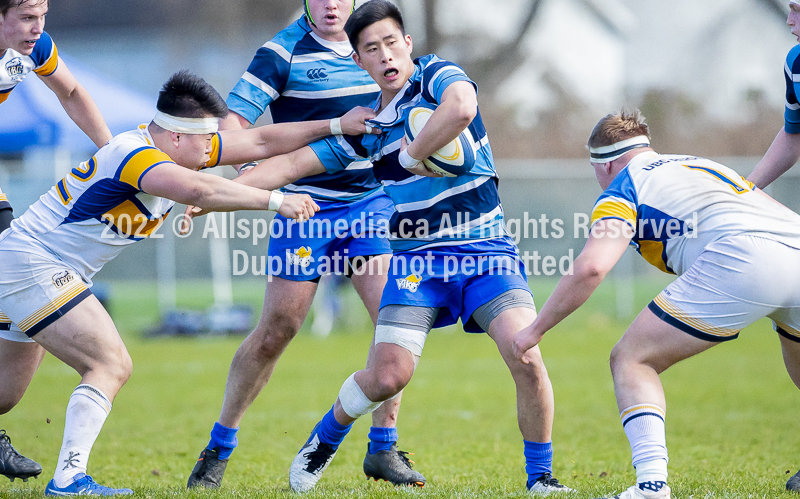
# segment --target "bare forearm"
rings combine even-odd
[[[98,108],[85,89],[85,88],[78,84],[68,95],[60,98],[61,104],[69,116],[78,126],[95,144],[99,148],[106,144],[112,137],[111,133],[104,120]]]
[[[202,187],[193,192],[192,199],[184,201],[178,200],[186,204],[200,207],[207,211],[267,210],[271,192],[234,183],[213,175],[207,175]]]
[[[537,332],[543,334],[558,324],[585,303],[606,275],[595,271],[583,266],[580,262],[576,261],[573,267],[574,274],[562,276],[552,295],[547,299],[538,316],[534,326]]]
[[[752,182],[758,187],[763,189],[788,170],[800,159],[800,134],[787,134],[783,128],[778,134],[762,159],[747,179]]]
[[[263,146],[268,154],[265,154],[261,159],[288,153],[301,148],[315,141],[331,135],[330,124],[330,120],[317,120],[313,121],[290,123],[282,123],[264,126],[258,128]]]
[[[322,173],[326,171],[311,147],[304,147],[289,154],[280,155],[264,161],[252,169],[243,174],[234,181],[238,183],[266,190],[272,190],[280,188],[292,183],[297,180],[308,176]]]

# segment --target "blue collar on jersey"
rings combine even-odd
[[[316,25],[310,12],[309,1],[310,0],[304,0],[305,14],[309,21],[311,25],[316,26]],[[354,12],[356,0],[353,0],[350,13]]]

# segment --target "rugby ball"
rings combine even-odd
[[[422,161],[431,170],[449,177],[453,177],[467,173],[472,169],[475,163],[475,151],[474,142],[469,129],[465,129],[458,137],[427,158]],[[405,129],[406,141],[410,144],[423,128],[435,110],[430,106],[419,106],[411,109],[405,122]]]

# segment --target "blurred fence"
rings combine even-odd
[[[521,251],[537,255],[539,265],[548,256],[558,260],[570,254],[577,257],[585,241],[585,226],[594,203],[601,191],[587,160],[544,160],[499,161],[500,192],[509,231],[518,241]],[[106,265],[99,277],[103,280],[155,280],[159,274],[163,276],[173,272],[177,279],[210,279],[216,268],[216,274],[237,271],[237,263],[230,258],[235,250],[250,257],[265,255],[268,243],[266,231],[273,214],[262,212],[239,212],[232,214],[215,214],[198,219],[192,234],[185,239],[174,236],[173,227],[184,206],[175,207],[165,226],[159,231],[163,238],[140,242]],[[54,183],[54,169],[44,164],[55,160],[40,152],[27,158],[28,165],[0,164],[0,184],[11,200],[18,216]],[[618,315],[628,315],[626,302],[630,301],[628,283],[634,275],[659,273],[631,251],[615,270],[614,276],[618,283]],[[800,169],[794,168],[767,189],[777,199],[795,211],[800,211]],[[752,170],[759,158],[717,158],[745,176]],[[528,269],[532,279],[542,275],[557,275],[557,270],[541,268]],[[233,283],[240,279],[253,278],[252,269],[233,278]],[[249,227],[249,235],[241,238],[243,225]],[[211,259],[212,252],[217,255],[228,255],[227,262],[221,260],[221,256]],[[66,160],[56,157],[55,162],[59,165]],[[238,261],[238,271],[242,270],[242,262]]]

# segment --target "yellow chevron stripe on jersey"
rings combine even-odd
[[[643,241],[639,241],[639,252],[647,262],[666,273],[675,274],[668,269],[667,268],[666,263],[663,258],[665,243],[660,241],[641,240]]]
[[[0,313],[0,323],[10,323],[12,322],[8,316],[5,313],[1,312]]]
[[[155,165],[166,162],[173,162],[171,158],[165,153],[153,147],[144,147],[135,151],[123,161],[116,173],[116,178],[122,182],[126,183],[140,191],[140,181],[145,172]]]
[[[126,237],[142,238],[149,237],[161,224],[168,214],[156,219],[150,220],[148,215],[144,213],[130,200],[127,200],[104,214],[100,219],[114,227],[115,231],[121,236]]]
[[[1,192],[0,193],[0,202],[4,202],[2,201],[8,202],[8,200],[7,195]]]
[[[55,300],[46,306],[41,308],[19,323],[18,326],[23,332],[27,332],[39,322],[60,308],[74,298],[87,289],[84,283],[76,278],[73,285],[67,287],[61,295]]]
[[[632,204],[624,200],[614,197],[609,197],[598,201],[593,210],[590,225],[594,225],[598,220],[609,218],[621,219],[629,224],[635,229],[637,216],[635,208]]]
[[[714,326],[702,320],[690,316],[681,310],[665,297],[664,292],[661,292],[653,301],[664,311],[674,318],[702,332],[712,336],[723,338],[727,338],[735,336],[739,333],[739,330]]]
[[[51,54],[47,61],[42,65],[38,68],[33,71],[40,76],[48,76],[55,72],[57,68],[58,62],[58,51],[54,42],[52,46]]]
[[[9,92],[1,93],[0,94],[0,104],[1,104],[7,100],[10,94],[10,90]]]

